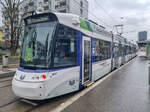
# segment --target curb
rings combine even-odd
[[[14,76],[15,72],[16,71],[13,71],[9,72],[0,74],[0,78],[10,77]]]

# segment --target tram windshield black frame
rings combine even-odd
[[[50,33],[53,33],[50,38],[51,38],[51,41],[53,40],[55,34],[57,23],[58,25],[58,20],[56,16],[57,15],[51,14],[42,14],[38,15],[35,15],[28,17],[24,19],[25,25],[25,30],[28,27],[34,27],[36,28],[37,26],[45,24],[45,23],[50,25],[51,23],[54,24],[55,24],[55,28],[52,29],[54,30]],[[22,67],[28,69],[49,69],[50,67],[50,65],[40,66],[36,66],[38,65],[37,63],[33,63],[30,65],[31,64],[26,64],[24,63],[28,61],[27,60],[30,61],[33,59],[29,59],[32,57],[27,57],[29,58],[25,61],[25,58],[23,58],[24,53],[27,49],[23,48],[27,45],[23,45],[25,44],[25,40],[27,40],[24,38],[27,38],[25,35],[24,33],[24,35],[23,42],[21,43],[23,43],[22,46],[20,61],[20,67]],[[51,59],[51,53],[48,54],[50,55],[47,55],[49,59],[47,60],[45,60],[45,62]],[[48,49],[51,49],[52,47],[52,45],[50,45]],[[34,62],[36,61],[40,61],[41,60],[36,60],[38,59],[34,60]],[[37,37],[37,31],[36,33],[36,39]],[[54,42],[51,42],[49,44],[52,43]],[[43,19],[40,18],[45,18]],[[33,33],[32,31],[31,33]],[[30,38],[29,36],[28,39],[29,38]],[[32,54],[31,52],[30,54]]]

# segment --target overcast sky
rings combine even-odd
[[[142,31],[144,30],[149,31],[150,29],[150,0],[88,0],[89,2],[89,18],[91,18],[96,21],[100,24],[103,24],[108,30],[112,30],[113,29],[109,26],[113,26],[119,24],[123,24],[124,26],[124,36],[129,39],[132,40],[136,41],[138,38],[138,31]],[[95,15],[96,17],[92,16]],[[101,22],[102,21],[104,22]]]
[[[108,30],[112,30],[112,27],[115,25],[120,24],[124,24],[124,36],[129,39],[131,40],[135,40],[136,41],[138,37],[137,36],[138,31],[147,30],[147,31],[150,30],[150,0],[88,0],[89,2],[89,18],[99,23],[100,24],[105,26]],[[2,23],[2,21],[1,23],[2,17],[0,12],[0,27]]]

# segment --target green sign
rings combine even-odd
[[[85,20],[80,18],[80,27],[91,32],[93,31],[91,25],[90,27],[90,23],[86,21]]]
[[[33,52],[32,48],[26,48],[26,57],[27,61],[31,61],[33,57],[32,52]]]

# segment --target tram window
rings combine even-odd
[[[122,56],[122,46],[123,45],[119,44],[119,56]]]
[[[70,28],[63,25],[60,25],[58,31],[56,38],[55,48],[54,53],[54,65],[52,66],[56,67],[60,67],[73,66],[77,64],[76,62],[77,54],[77,34],[76,30],[74,30]]]
[[[111,57],[110,52],[110,42],[100,40],[96,40],[96,44],[95,47],[96,45],[95,50],[96,48],[95,57],[95,61],[100,61],[108,59]]]

